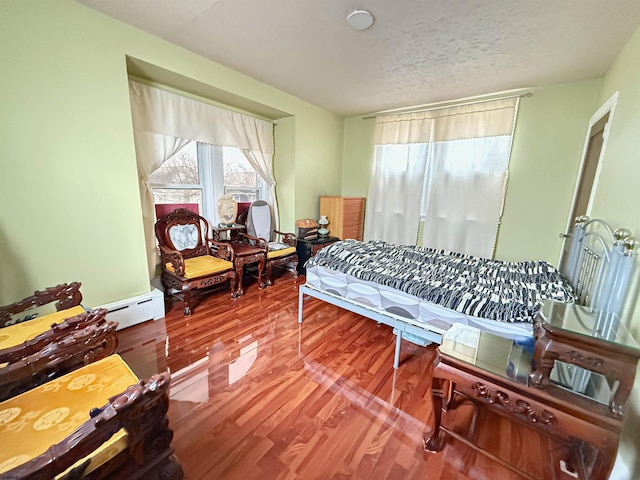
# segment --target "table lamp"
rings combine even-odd
[[[320,228],[318,228],[318,233],[321,237],[325,237],[329,234],[329,230],[327,229],[327,225],[330,223],[327,218],[326,216],[321,216],[318,222]]]

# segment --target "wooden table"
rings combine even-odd
[[[246,226],[239,224],[235,224],[227,226],[221,224],[216,227],[212,227],[213,237],[213,241],[234,241],[236,238],[238,233],[246,232]]]
[[[577,471],[580,478],[602,479],[608,477],[613,465],[623,424],[621,415],[610,408],[611,397],[602,392],[575,392],[570,386],[561,386],[551,381],[537,389],[530,380],[532,356],[531,350],[510,340],[460,324],[453,326],[444,336],[434,365],[432,391],[434,406],[434,426],[425,433],[425,450],[434,452],[440,450],[444,441],[444,435],[448,435],[513,470],[518,470],[507,462],[482,450],[474,442],[473,422],[467,436],[450,430],[443,424],[448,414],[465,398],[478,407],[485,408],[538,431],[566,445],[568,453],[564,460],[569,471]],[[594,459],[586,466],[582,460],[587,449]],[[554,465],[555,472],[560,473],[560,465]],[[623,404],[626,398],[616,397]],[[529,479],[527,473],[518,471]],[[606,340],[602,348],[607,349]]]
[[[219,241],[228,242],[234,250],[234,265],[236,272],[238,285],[236,293],[240,296],[244,294],[243,287],[244,266],[250,264],[257,263],[257,275],[259,288],[264,288],[265,284],[262,280],[262,274],[264,270],[266,260],[266,256],[263,249],[251,245],[247,242],[241,241],[239,234],[246,232],[246,225],[235,224],[228,226],[221,225],[212,228],[214,241]]]
[[[565,379],[564,383],[571,382],[571,388],[578,391],[584,390],[588,381],[594,372],[608,379],[610,384],[619,383],[609,402],[612,414],[622,416],[624,405],[631,391],[635,378],[636,366],[640,357],[640,349],[638,344],[625,327],[621,323],[618,315],[577,305],[550,301],[545,303],[534,322],[534,334],[536,338],[533,371],[530,376],[532,383],[539,388],[544,388],[551,384],[553,380],[560,381],[560,378],[552,378],[552,371],[557,362],[580,367],[570,372],[570,378]],[[555,373],[563,373],[560,368]],[[565,371],[572,368],[564,366]]]

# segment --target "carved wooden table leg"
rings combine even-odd
[[[540,336],[536,338],[533,362],[533,370],[529,377],[535,387],[543,387],[550,384],[550,374],[558,354],[552,351],[553,343],[549,338],[544,335],[544,329],[540,335]]]
[[[266,273],[265,271],[266,277],[266,283],[265,281],[266,286],[270,286],[272,285],[271,276],[272,268],[272,264],[270,261],[266,263]]]
[[[432,397],[433,403],[434,425],[433,429],[429,432],[425,433],[424,444],[425,451],[432,452],[437,452],[442,448],[444,435],[440,428],[442,413],[450,406],[452,387],[451,383],[444,379],[438,378],[434,376],[432,382]]]
[[[258,284],[260,289],[264,288],[265,284],[262,280],[262,274],[265,266],[265,262],[266,260],[264,255],[263,255],[259,258],[258,263]]]
[[[237,287],[237,291],[236,289],[237,296],[241,296],[244,294],[243,287],[242,282],[243,284],[244,262],[241,257],[236,257],[235,261],[236,265]]]
[[[182,290],[182,297],[184,305],[184,316],[190,316],[191,314],[191,305],[190,288],[186,285],[185,285]]]

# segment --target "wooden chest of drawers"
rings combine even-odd
[[[336,236],[342,239],[346,239],[350,238],[358,240],[362,240],[363,236],[365,201],[365,197],[350,197],[322,196],[320,199],[320,215],[326,216],[330,223],[328,227],[332,236]]]

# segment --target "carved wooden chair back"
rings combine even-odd
[[[181,252],[184,258],[191,258],[210,254],[210,249],[208,240],[209,232],[209,225],[206,219],[184,208],[179,208],[167,215],[158,219],[155,225],[155,230],[156,236],[160,245]]]

